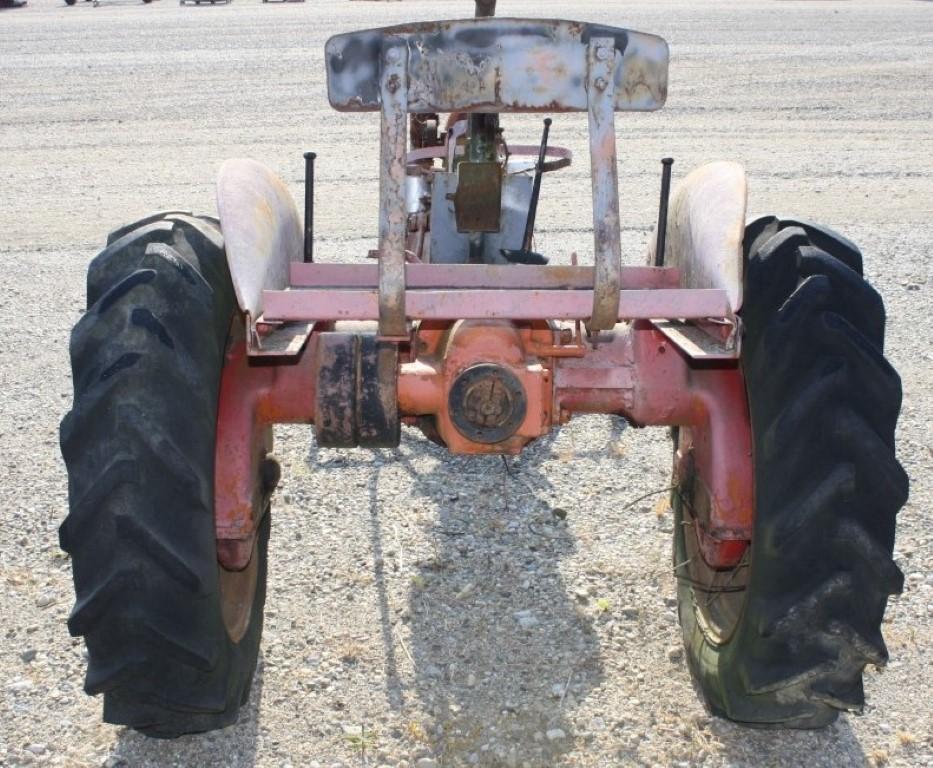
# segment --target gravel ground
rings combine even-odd
[[[337,116],[325,104],[322,44],[334,32],[413,19],[470,14],[466,2],[264,4],[251,0],[218,7],[105,2],[67,8],[57,0],[31,0],[27,8],[0,13],[0,306],[11,330],[0,346],[0,618],[0,765],[539,766],[680,765],[933,765],[933,536],[923,510],[931,508],[931,236],[933,232],[933,4],[921,2],[606,3],[500,0],[500,14],[576,17],[660,33],[672,43],[671,94],[666,111],[619,118],[624,249],[637,262],[654,215],[661,155],[676,156],[675,174],[709,159],[735,158],[749,168],[752,211],[794,213],[835,226],[863,245],[867,274],[885,297],[889,314],[888,353],[905,380],[897,452],[912,480],[911,499],[901,514],[895,556],[907,576],[905,594],[890,603],[884,629],[892,660],[885,671],[868,670],[866,712],[818,732],[753,732],[708,716],[694,691],[681,654],[670,562],[671,515],[651,497],[626,508],[626,503],[668,482],[669,447],[661,430],[636,432],[602,417],[581,418],[504,466],[499,458],[451,458],[412,431],[397,451],[319,451],[306,428],[276,432],[285,476],[275,504],[265,639],[253,695],[238,724],[221,732],[162,743],[100,723],[100,702],[82,694],[84,648],[64,628],[73,597],[69,562],[57,547],[57,528],[66,511],[66,481],[57,441],[57,426],[71,399],[67,336],[83,305],[85,267],[111,227],[160,207],[213,211],[213,175],[226,156],[253,156],[284,175],[299,198],[302,149],[319,152],[318,251],[322,259],[360,258],[375,241],[377,121],[371,116]],[[542,248],[562,256],[591,248],[584,118],[558,118],[550,135],[584,161],[545,180],[539,223]],[[537,140],[537,119],[509,120],[511,140]]]

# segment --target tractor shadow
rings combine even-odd
[[[248,702],[241,710],[237,723],[218,731],[181,737],[173,740],[155,739],[147,737],[131,729],[122,730],[105,763],[123,768],[144,768],[171,765],[190,766],[214,764],[214,760],[220,759],[226,768],[245,768],[255,765],[259,730],[259,713],[262,697],[264,677],[264,663],[261,651]]]
[[[754,766],[758,768],[783,768],[789,765],[835,765],[867,768],[878,763],[868,759],[853,729],[848,716],[842,714],[835,723],[820,730],[765,730],[748,728],[711,716],[706,731],[719,745],[718,750],[730,766]]]
[[[415,717],[405,712],[409,739],[444,765],[514,765],[553,766],[570,747],[574,733],[571,716],[575,706],[604,678],[599,643],[589,618],[566,589],[557,564],[575,550],[575,542],[563,519],[566,513],[548,500],[551,488],[542,464],[554,456],[553,438],[543,438],[515,458],[454,456],[419,436],[407,435],[402,448],[386,453],[384,466],[403,467],[413,500],[421,497],[434,511],[421,525],[420,545],[405,542],[404,565],[397,569],[408,583],[408,605],[397,615],[391,611],[386,569],[400,554],[390,531],[383,531],[379,505],[380,466],[372,471],[369,486],[369,531],[376,568],[375,581],[385,659],[386,694],[393,709],[403,711],[414,694],[420,704]],[[434,466],[429,471],[414,468],[427,462]],[[398,669],[413,666],[413,678]]]

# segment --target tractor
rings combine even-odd
[[[901,380],[883,356],[885,313],[880,295],[862,278],[862,254],[850,241],[823,226],[773,215],[747,219],[745,170],[735,162],[715,162],[691,171],[671,190],[671,162],[663,161],[658,219],[638,266],[622,266],[615,112],[659,110],[667,96],[668,45],[658,36],[594,23],[495,17],[493,0],[479,0],[475,17],[345,33],[328,39],[325,54],[329,103],[339,111],[380,113],[379,247],[351,265],[314,261],[314,154],[306,154],[304,217],[282,181],[255,160],[226,160],[217,178],[217,218],[167,210],[115,230],[87,270],[87,309],[70,336],[75,399],[60,428],[69,481],[69,513],[60,528],[60,545],[71,557],[77,598],[67,628],[87,643],[86,693],[103,695],[103,719],[163,738],[229,726],[249,696],[263,625],[271,499],[282,470],[271,451],[273,424],[312,424],[317,445],[337,448],[398,446],[404,424],[458,455],[513,455],[579,414],[604,413],[638,427],[668,427],[672,440],[673,565],[686,659],[712,713],[754,727],[817,728],[864,706],[863,670],[889,657],[880,630],[888,596],[900,592],[904,578],[892,559],[896,514],[907,498],[908,479],[895,457],[894,434],[901,401]],[[535,249],[534,228],[542,177],[571,164],[571,152],[549,144],[550,117],[539,145],[509,145],[502,124],[510,113],[587,113],[592,194],[593,265],[555,264]]]

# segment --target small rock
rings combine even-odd
[[[427,757],[422,757],[417,760],[415,764],[415,768],[436,768],[436,762],[433,758]]]
[[[908,291],[919,291],[920,289],[920,285],[916,283],[909,283],[905,286]]]
[[[36,601],[37,607],[42,608],[48,607],[55,603],[55,596],[47,593],[40,596]]]
[[[472,582],[468,582],[456,595],[456,600],[462,600],[472,594],[475,589],[475,584]]]
[[[582,604],[586,604],[589,599],[589,594],[587,589],[578,587],[573,592],[575,599]]]
[[[28,649],[19,654],[21,659],[24,663],[30,663],[36,658],[37,652],[35,649]]]
[[[522,610],[513,614],[513,617],[522,629],[530,629],[538,625],[539,621],[530,610]]]
[[[467,676],[465,682],[467,687],[474,687],[476,684],[476,677],[474,673],[470,672]]]
[[[551,694],[552,698],[561,698],[564,694],[564,685],[561,683],[554,683],[551,688]]]
[[[36,743],[28,745],[27,750],[33,754],[37,755],[41,755],[45,753],[48,749],[46,744],[42,743]]]
[[[671,662],[676,662],[680,661],[683,657],[683,647],[678,645],[669,647],[667,651],[667,656]]]
[[[546,738],[550,741],[554,741],[561,740],[566,738],[566,733],[562,729],[558,728],[548,729],[545,734]]]
[[[102,768],[128,768],[128,762],[123,758],[117,755],[111,755],[104,760],[102,764]]]
[[[567,510],[561,507],[554,507],[552,510],[552,515],[556,518],[560,520],[565,520],[567,516]]]
[[[634,619],[638,618],[639,613],[637,608],[630,605],[621,607],[620,612],[621,616],[627,619]]]
[[[7,689],[15,693],[19,693],[29,691],[34,688],[34,684],[31,680],[23,678],[15,680],[7,685]]]

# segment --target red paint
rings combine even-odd
[[[599,336],[595,343],[542,321],[475,320],[458,322],[424,321],[400,354],[398,400],[401,417],[432,417],[438,433],[452,452],[464,454],[518,453],[524,445],[578,413],[609,413],[621,416],[638,426],[681,425],[692,464],[708,504],[696,531],[703,556],[713,567],[727,567],[739,561],[751,537],[754,500],[750,426],[743,377],[737,360],[721,360],[696,364],[648,321],[623,324]],[[275,423],[313,423],[317,339],[313,332],[303,353],[289,365],[249,361],[241,338],[229,346],[222,380],[217,432],[215,499],[219,559],[229,568],[245,566],[262,501],[258,482],[260,462],[269,448],[269,426]],[[527,397],[527,416],[513,436],[496,445],[472,443],[455,429],[447,409],[449,390],[461,371],[477,363],[496,363],[509,369],[520,381]]]
[[[248,562],[263,501],[259,478],[261,462],[271,448],[271,425],[278,423],[308,423],[313,422],[315,342],[313,333],[302,355],[286,364],[271,364],[263,360],[250,360],[242,334],[236,332],[228,343],[221,380],[216,433],[214,488],[214,504],[218,559],[227,570],[241,570]]]

